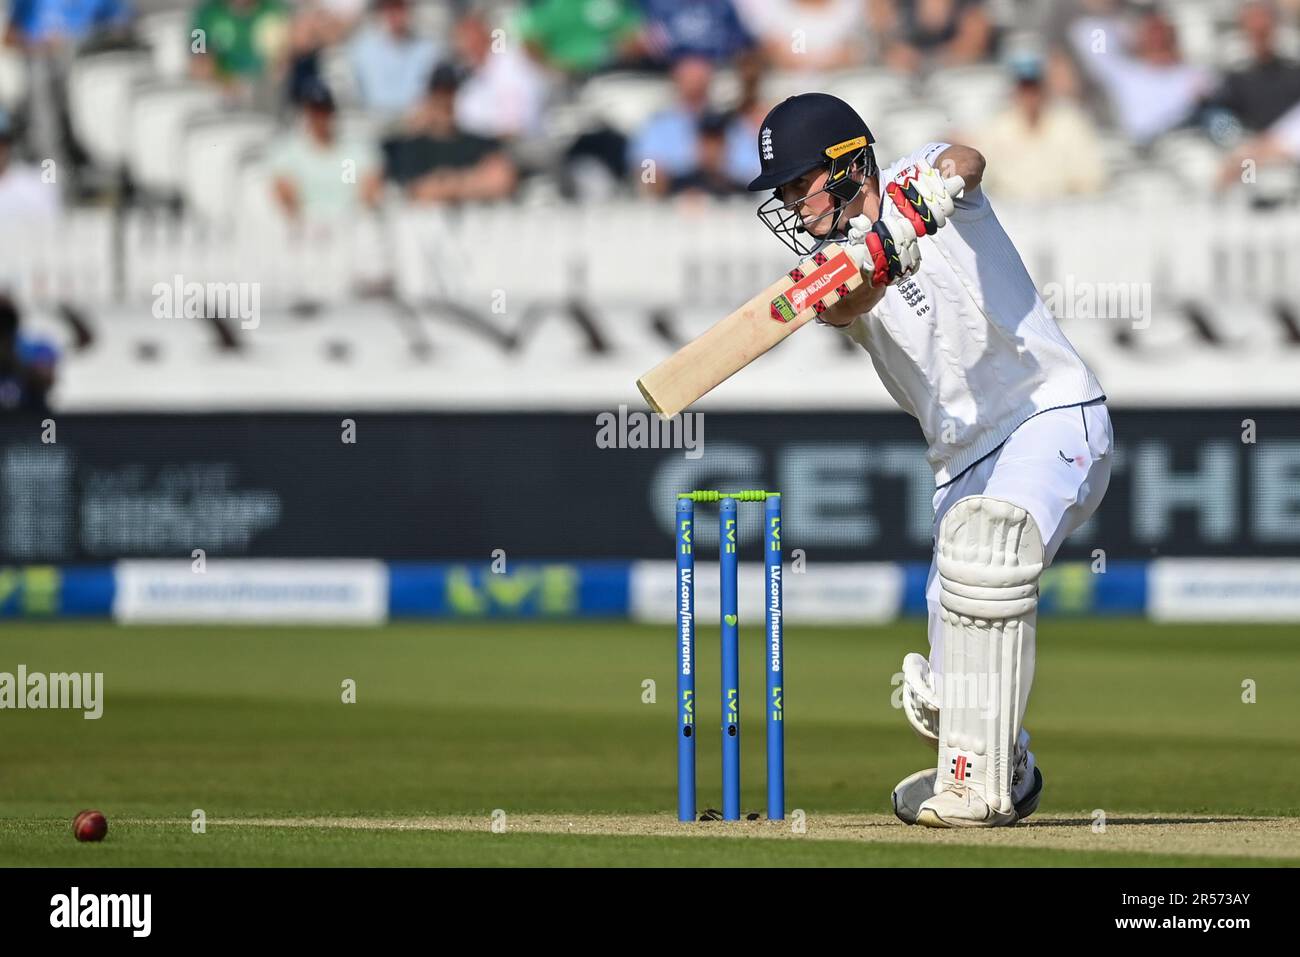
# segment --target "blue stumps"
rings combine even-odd
[[[720,504],[719,515],[721,650],[721,671],[723,820],[740,820],[740,723],[738,625],[738,545],[737,504],[733,498],[724,498]]]
[[[677,547],[677,701],[678,723],[678,791],[679,821],[694,821],[696,810],[695,665],[695,654],[693,518],[693,501],[679,498],[676,511]]]
[[[730,492],[705,490],[678,493],[676,510],[678,761],[679,819],[684,822],[696,819],[696,733],[698,726],[695,690],[695,621],[694,504],[719,503],[719,602],[721,663],[720,678],[722,781],[722,818],[731,822],[741,820],[741,736],[739,619],[739,541],[738,510],[740,503],[764,503],[762,597],[764,608],[763,656],[765,679],[767,814],[769,820],[785,819],[784,731],[783,567],[781,538],[782,504],[780,493],[753,489]]]
[[[785,815],[784,771],[783,652],[783,600],[781,522],[781,497],[777,494],[767,497],[765,505],[764,563],[765,572],[764,602],[766,609],[765,671],[766,675],[767,815],[769,820],[783,819]]]

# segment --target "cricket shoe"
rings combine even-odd
[[[1028,749],[1029,735],[1022,729],[1017,742],[1017,762],[1012,781],[1012,798],[1015,815],[1013,819],[1002,823],[1014,823],[1031,815],[1038,807],[1043,786],[1043,778],[1035,763],[1033,753]],[[896,816],[906,824],[927,823],[918,821],[922,805],[936,796],[934,789],[937,773],[936,768],[928,768],[904,778],[891,793],[891,800]],[[951,825],[936,823],[928,826],[995,826],[977,824]]]
[[[916,821],[920,825],[937,828],[977,828],[1007,826],[1017,823],[1018,815],[1014,808],[1007,812],[998,812],[985,802],[983,798],[967,785],[949,783],[939,792],[922,803],[918,811]]]

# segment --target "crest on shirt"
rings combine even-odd
[[[915,308],[924,301],[925,297],[924,293],[918,285],[910,278],[906,278],[899,281],[896,286],[897,290],[911,308]]]

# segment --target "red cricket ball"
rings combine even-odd
[[[108,830],[108,822],[103,813],[97,810],[83,810],[74,817],[73,826],[74,835],[78,841],[102,841],[106,835]]]

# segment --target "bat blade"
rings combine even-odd
[[[853,259],[837,244],[828,245],[638,379],[636,384],[651,409],[668,419],[675,416],[863,283],[863,276]]]

